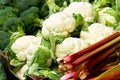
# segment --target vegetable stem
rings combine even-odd
[[[116,38],[109,42],[98,48],[89,53],[86,54],[82,56],[77,59],[72,63],[73,67],[75,67],[83,62],[91,57],[95,55],[103,50],[104,50],[109,47],[119,42],[120,40],[120,36]]]
[[[108,80],[112,79],[117,76],[120,75],[120,64],[117,65],[110,69],[102,73],[102,74],[95,78],[95,80],[106,80],[106,79]]]
[[[96,43],[78,52],[69,56],[67,56],[63,59],[64,61],[64,63],[68,63],[72,62],[77,58],[85,54],[86,54],[91,51],[99,47],[112,40],[119,36],[120,36],[120,32],[115,32],[115,33],[111,35]]]
[[[66,74],[59,79],[61,80],[68,80],[74,76],[76,72],[72,72],[67,74]]]
[[[120,43],[118,43],[108,49],[104,51],[103,52],[102,54],[97,57],[93,58],[94,59],[89,60],[83,68],[84,69],[80,72],[79,76],[85,75],[86,74],[86,76],[86,77],[84,77],[85,79],[89,74],[87,74],[86,73],[90,73],[87,71],[91,71],[91,68],[92,70],[94,66],[98,64],[100,63],[98,62],[101,62],[103,60],[109,55],[113,52],[120,47]]]

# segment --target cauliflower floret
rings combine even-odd
[[[107,27],[106,25],[98,23],[93,23],[95,24],[90,24],[92,25],[88,26],[88,31],[81,31],[80,36],[82,39],[89,43],[90,43],[90,45],[95,43],[110,35],[115,32],[112,27]]]
[[[113,14],[117,14],[112,8],[108,7],[105,8],[104,8],[100,11],[98,12],[99,16],[98,21],[100,23],[107,24],[108,21],[109,23],[109,24],[113,25],[114,24],[118,21],[115,19],[115,16],[118,16]],[[108,12],[106,11],[112,11],[112,14],[111,14]]]
[[[62,12],[57,12],[59,13],[56,13],[52,15],[47,19],[43,22],[42,33],[43,36],[48,36],[50,34],[59,35],[63,35],[67,36],[68,34],[69,33],[73,31],[74,31],[75,25],[75,19],[74,18],[69,16]]]
[[[58,58],[63,58],[63,57],[77,52],[89,46],[88,45],[85,41],[81,40],[83,39],[70,37],[68,38],[66,38],[62,43],[57,45],[56,48],[56,49],[55,53]]]
[[[72,2],[68,7],[63,10],[63,12],[70,16],[73,16],[73,13],[80,14],[81,14],[81,15],[84,19],[85,21],[89,22],[93,21],[94,17],[94,10],[92,5],[88,2]]]
[[[26,57],[30,55],[30,56],[34,56],[33,55],[40,45],[41,41],[41,38],[43,37],[37,37],[30,35],[32,36],[28,35],[30,36],[24,36],[19,38],[13,43],[11,47],[12,51],[16,54],[17,57],[20,61],[31,60],[30,57]]]
[[[21,61],[24,61],[28,58],[26,58],[27,54],[27,51],[21,51],[17,54],[16,55],[17,59]]]
[[[28,65],[26,63],[16,74],[21,80],[25,80],[24,74],[27,69],[28,69]]]

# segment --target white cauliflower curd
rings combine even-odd
[[[112,27],[107,27],[106,25],[98,23],[93,23],[95,24],[90,24],[92,25],[88,26],[88,31],[81,31],[80,36],[81,38],[90,44],[90,45],[95,43],[110,35],[114,33],[115,32]]]
[[[98,17],[98,22],[101,23],[105,24],[109,26],[114,24],[118,21],[117,20],[116,16],[117,18],[117,13],[116,13],[114,9],[113,11],[113,9],[109,7],[106,7],[104,8],[98,12],[99,18]],[[110,11],[111,11],[111,12],[110,13]],[[118,17],[119,17],[119,16],[118,15]]]
[[[32,58],[33,55],[40,45],[41,41],[41,37],[37,37],[30,35],[28,36],[24,36],[19,38],[13,43],[11,47],[12,51],[16,54],[18,60],[23,61],[27,60],[28,64],[29,62]]]
[[[69,37],[65,39],[62,43],[57,45],[56,48],[56,49],[55,53],[58,58],[63,58],[65,56],[70,55],[79,51],[89,46],[88,45],[86,42],[79,38],[78,38]]]
[[[80,14],[81,14],[81,15],[84,19],[85,21],[89,22],[93,21],[94,17],[94,10],[92,4],[88,2],[72,2],[68,7],[63,10],[63,12],[70,16],[73,16],[73,13]]]
[[[74,31],[75,26],[75,22],[74,18],[69,16],[62,12],[58,12],[58,13],[53,14],[47,19],[43,22],[42,35],[44,36],[48,36],[49,34],[58,35],[63,35],[67,36],[68,34],[69,33],[73,31]]]

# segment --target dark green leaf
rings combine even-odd
[[[9,44],[10,40],[10,38],[11,34],[7,32],[3,31],[0,31],[0,50],[4,50],[5,47]]]
[[[4,69],[4,65],[3,67],[1,56],[0,57],[0,80],[7,80],[7,77]]]

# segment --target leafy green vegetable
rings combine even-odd
[[[9,2],[9,0],[0,0],[0,9],[2,9],[6,7],[6,4],[10,3]]]
[[[30,8],[22,12],[20,16],[21,16],[22,20],[24,21],[26,25],[30,23],[35,19],[33,18],[37,18],[38,16],[39,8],[35,7],[30,7]]]
[[[32,75],[43,76],[47,78],[49,78],[49,80],[59,80],[59,79],[63,74],[58,72],[58,69],[54,67],[52,68],[54,69],[47,68],[46,70],[45,68],[43,69],[40,68],[38,63],[35,63],[31,65],[27,72],[28,72],[28,74]]]
[[[4,67],[2,63],[1,56],[0,57],[0,80],[7,80],[7,77],[5,72]]]
[[[49,37],[42,37],[41,42],[42,43],[40,45],[44,46],[50,50],[51,49],[51,45]]]
[[[66,2],[68,6],[70,4],[70,0],[55,0],[55,2],[58,6],[63,7]]]
[[[70,34],[72,37],[79,37],[80,32],[84,23],[84,21],[83,17],[79,14],[73,14],[73,16],[76,22],[76,27],[74,31]]]
[[[89,2],[91,0],[69,0],[72,2]]]
[[[16,14],[14,13],[17,13],[17,9],[16,9],[12,7],[7,7],[4,9],[0,9],[0,26],[1,26],[10,18],[16,17]]]
[[[3,51],[5,47],[9,44],[11,34],[7,32],[3,31],[0,31],[0,50]]]
[[[47,0],[47,2],[46,2],[48,6],[49,10],[49,15],[51,15],[52,14],[60,11],[60,7],[57,5],[56,6],[55,0]]]
[[[119,14],[113,9],[111,8],[107,10],[106,9],[105,13],[109,14],[114,17],[115,17],[115,18],[118,23],[119,19],[120,21],[119,16],[120,18]]]
[[[95,7],[93,8],[98,8],[108,6],[113,7],[115,4],[115,0],[94,0],[93,6]]]
[[[33,63],[28,70],[28,74],[33,75],[38,75],[39,77],[39,75],[38,71],[39,65],[38,63]]]
[[[120,0],[115,0],[116,4],[116,10],[119,15],[120,15]]]
[[[59,79],[61,75],[58,75],[61,73],[56,73],[57,69],[56,70],[53,66],[57,65],[56,64],[56,57],[54,51],[55,53],[55,47],[57,43],[61,43],[64,39],[66,37],[60,36],[56,36],[50,35],[46,37],[44,37],[42,38],[40,47],[38,48],[34,55],[30,64],[30,68],[28,69],[27,74],[40,76],[44,76],[50,78],[48,79],[53,80],[54,77],[54,80],[58,80]],[[51,73],[48,73],[49,72]]]
[[[10,62],[10,65],[15,66],[17,66],[25,64],[25,62],[20,61],[16,59],[12,59]]]
[[[47,3],[44,3],[40,10],[40,18],[43,18],[44,19],[48,17],[49,13],[49,9]]]
[[[43,20],[40,20],[39,17],[38,12],[39,14],[39,8],[37,7],[30,7],[30,8],[26,10],[21,13],[20,17],[22,20],[24,24],[25,29],[25,33],[29,34],[35,31],[36,27],[40,27],[42,24]]]
[[[35,64],[33,63],[38,63],[39,65],[39,67],[43,68],[47,68],[52,65],[50,64],[52,63],[49,49],[43,46],[40,46],[36,52],[35,53],[33,57],[30,65]]]
[[[61,73],[58,73],[54,71],[50,70],[40,70],[39,72],[46,77],[47,77],[51,80],[59,80],[62,75]]]
[[[43,37],[41,41],[41,45],[44,46],[49,49],[51,57],[51,59],[53,59],[56,64],[56,62],[55,50],[56,44],[60,44],[65,38],[65,36],[59,35],[56,36],[50,35],[46,37]]]
[[[4,31],[12,32],[16,32],[19,31],[19,28],[23,28],[24,29],[23,25],[24,27],[24,25],[21,19],[16,17],[12,18],[11,18],[7,20],[4,24],[2,28]]]
[[[18,9],[23,10],[27,9],[31,6],[33,6],[37,5],[40,1],[41,0],[15,0],[16,6]]]
[[[63,41],[66,37],[63,35],[56,35],[55,38],[55,43],[58,44],[62,43]]]
[[[114,30],[119,31],[120,29],[120,22],[119,22],[117,23],[113,26],[113,28]]]
[[[11,65],[15,67],[13,70],[15,73],[20,70],[20,68],[26,63],[13,58],[10,62],[10,66]]]

